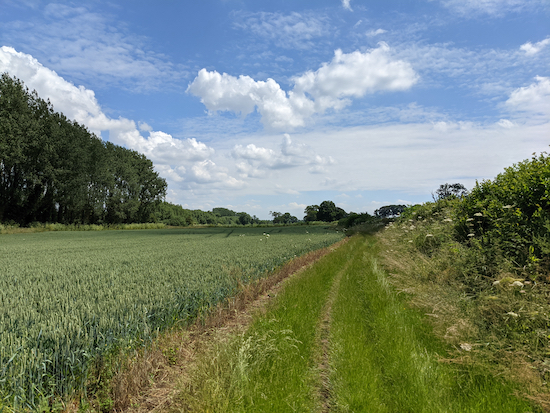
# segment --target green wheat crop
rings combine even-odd
[[[14,410],[32,409],[45,398],[69,394],[76,389],[84,390],[91,359],[115,348],[132,348],[150,340],[157,331],[194,318],[202,310],[235,293],[239,284],[258,278],[295,256],[329,245],[341,239],[341,235],[319,227],[270,228],[270,235],[260,228],[232,229],[202,229],[78,232],[52,232],[0,236],[0,406],[11,406]]]

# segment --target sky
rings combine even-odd
[[[331,200],[347,211],[371,213],[382,205],[426,203],[441,184],[459,182],[472,189],[476,181],[490,179],[516,163],[548,149],[550,142],[550,0],[286,0],[116,1],[90,0],[85,2],[21,0],[0,0],[0,71],[16,77],[66,115],[105,140],[141,152],[154,162],[155,170],[168,181],[167,200],[187,208],[207,210],[220,206],[268,219],[270,211],[287,212],[303,219],[305,206]]]

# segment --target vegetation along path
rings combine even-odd
[[[534,412],[540,410],[529,402],[518,397],[518,390],[513,385],[477,367],[445,362],[447,356],[444,344],[433,335],[424,315],[408,307],[405,297],[396,293],[376,261],[380,253],[375,237],[356,236],[285,283],[284,287],[245,331],[209,341],[191,370],[180,383],[176,393],[164,411],[259,412]]]

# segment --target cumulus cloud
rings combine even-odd
[[[310,71],[294,79],[296,85],[294,91],[296,93],[309,93],[320,106],[320,110],[331,107],[337,108],[345,103],[341,100],[348,97],[360,98],[367,94],[382,91],[401,91],[409,89],[417,80],[417,76],[409,63],[399,60],[393,60],[390,55],[390,47],[384,43],[380,43],[379,47],[369,52],[362,53],[358,51],[346,54],[336,49],[334,59],[329,63],[323,64],[321,68],[314,72]]]
[[[536,82],[526,87],[522,87],[515,90],[511,93],[509,98],[505,103],[509,109],[519,112],[529,113],[550,118],[550,77],[545,77],[537,76],[535,78]]]
[[[154,131],[148,124],[139,122],[137,126],[135,121],[125,118],[112,119],[105,115],[96,99],[94,92],[81,86],[78,87],[66,81],[55,72],[45,67],[30,55],[19,52],[12,48],[4,46],[0,48],[0,73],[5,72],[22,80],[29,89],[36,90],[39,96],[50,100],[55,110],[61,112],[70,119],[84,125],[93,133],[99,136],[108,131],[109,140],[116,144],[125,146],[144,154],[154,162],[157,169],[166,178],[175,182],[183,182],[191,186],[196,183],[219,183],[229,187],[242,187],[243,183],[228,175],[227,171],[217,165],[210,159],[214,154],[214,149],[194,138],[178,139],[161,131]],[[143,137],[142,132],[148,135]]]
[[[322,173],[326,171],[326,167],[335,164],[335,160],[331,156],[325,157],[321,156],[314,152],[312,148],[306,144],[294,143],[288,134],[284,134],[282,143],[278,151],[272,149],[259,147],[253,144],[245,145],[235,145],[232,151],[232,156],[239,161],[237,166],[242,176],[255,177],[266,177],[266,170],[274,170],[291,168],[303,166],[309,166],[308,172],[313,173]]]
[[[363,53],[358,51],[346,54],[336,49],[333,61],[323,64],[317,71],[309,71],[293,78],[295,86],[292,91],[286,92],[272,78],[265,81],[256,81],[248,76],[235,77],[225,73],[221,74],[215,71],[210,72],[202,68],[186,91],[201,98],[201,102],[211,111],[230,111],[244,115],[252,113],[256,108],[261,115],[263,124],[270,128],[284,130],[304,126],[307,120],[316,113],[322,113],[329,109],[339,110],[350,104],[349,98],[360,98],[367,94],[383,91],[400,91],[409,89],[416,82],[418,77],[409,63],[391,58],[389,46],[382,42],[378,48]]]
[[[534,55],[538,53],[544,48],[550,44],[550,37],[547,37],[547,38],[534,44],[533,45],[530,41],[520,46],[520,50],[524,51],[526,55],[530,56]]]

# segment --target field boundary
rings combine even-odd
[[[269,276],[246,285],[242,285],[238,294],[219,304],[202,317],[198,317],[195,323],[187,327],[176,327],[160,335],[150,348],[137,354],[126,363],[128,367],[114,377],[112,384],[112,395],[114,402],[114,410],[118,412],[139,413],[169,407],[174,397],[174,389],[178,384],[185,381],[198,356],[209,344],[214,336],[219,340],[246,330],[256,314],[264,312],[271,299],[283,288],[286,281],[300,273],[323,257],[346,243],[348,237],[330,246],[317,250],[291,260]]]

